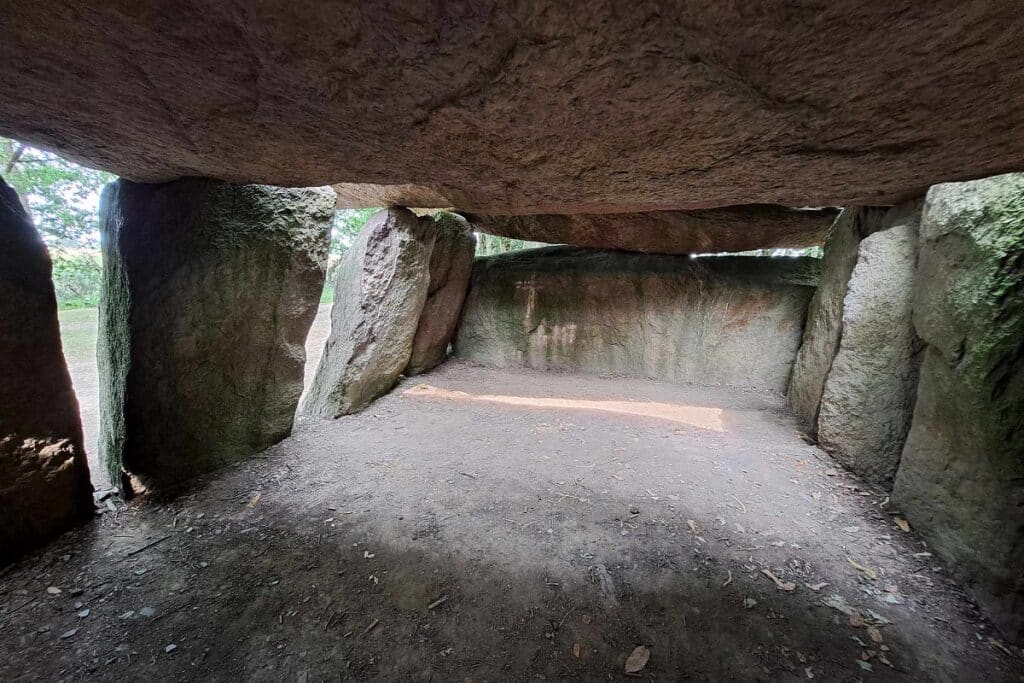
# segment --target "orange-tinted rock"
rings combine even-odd
[[[93,514],[92,491],[85,457],[78,405],[62,350],[50,259],[46,248],[13,189],[0,178],[0,379],[0,564],[89,518]]]
[[[698,211],[669,211],[638,213],[510,216],[470,215],[469,219],[478,230],[497,235],[552,244],[569,244],[582,247],[631,251],[646,253],[679,254],[717,252],[737,252],[768,248],[799,248],[822,245],[838,210],[799,210],[767,205],[753,205]]]
[[[299,187],[339,183],[408,187],[357,191],[369,205],[421,205],[427,197],[462,210],[500,214],[675,210],[762,203],[796,206],[883,205],[918,195],[932,183],[1024,169],[1024,47],[1018,2],[893,2],[874,0],[743,2],[696,0],[681,3],[604,1],[580,6],[555,2],[337,3],[324,0],[251,0],[244,3],[56,0],[5,3],[0,31],[0,132],[139,181],[163,181],[186,175]]]

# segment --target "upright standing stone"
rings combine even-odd
[[[740,256],[692,258],[678,255],[652,255],[558,246],[512,252],[476,260],[456,343],[457,357],[491,367],[526,367],[541,370],[620,375],[708,385],[728,385],[784,392],[800,340],[806,311],[818,280],[819,259]]]
[[[149,488],[166,488],[269,447],[290,433],[303,382],[304,340],[314,319],[324,278],[335,195],[329,188],[287,189],[190,179],[159,185],[136,184],[122,180],[107,186],[101,205],[105,282],[100,312],[101,454],[113,480]]]
[[[910,425],[918,376],[919,343],[913,329],[912,302],[916,270],[918,224],[920,220],[921,202],[911,202],[890,210],[882,220],[882,229],[862,239],[843,305],[841,338],[823,392],[818,419],[818,438],[821,445],[846,467],[874,483],[890,487],[895,474]]]
[[[430,258],[428,295],[421,314],[414,339],[409,363],[405,374],[414,375],[429,371],[444,360],[459,321],[459,317],[469,284],[475,254],[476,240],[470,225],[461,218],[450,214],[441,214],[430,221],[437,235]]]
[[[24,550],[43,543],[93,515],[92,493],[86,461],[78,405],[62,351],[50,259],[45,246],[13,189],[0,178],[0,565],[11,560]]]
[[[914,324],[926,345],[913,420],[896,479],[892,500],[973,592],[979,603],[1012,640],[1024,641],[1024,174],[1010,174],[972,182],[936,185],[928,193],[921,224],[919,270],[914,302]]]
[[[336,417],[360,410],[393,387],[409,362],[414,338],[429,288],[429,264],[434,237],[428,222],[419,220],[412,212],[401,208],[390,208],[374,215],[344,257],[336,279],[331,331],[304,406],[305,412],[326,417]]]
[[[802,340],[788,385],[787,398],[789,406],[807,427],[813,429],[817,422],[818,411],[827,376],[838,348],[842,326],[843,306],[849,280],[857,260],[858,247],[862,238],[877,229],[883,210],[868,208],[847,208],[842,211],[830,230],[824,248],[821,282],[811,301]]]

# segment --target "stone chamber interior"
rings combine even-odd
[[[103,276],[94,361],[62,346],[50,256],[24,199],[0,178],[0,680],[520,680],[524,679],[1024,681],[1024,128],[1024,49],[1011,30],[1014,12],[972,6],[896,8],[841,2],[813,11],[794,2],[761,11],[696,2],[670,17],[643,7],[564,14],[553,5],[483,13],[472,5],[337,9],[304,0],[287,9],[256,4],[240,14],[185,1],[174,9],[88,8],[69,0],[42,19],[40,7],[13,5],[0,26],[0,132],[121,176],[105,188],[99,207]],[[384,206],[367,221],[326,282],[330,235],[337,208]],[[546,246],[478,256],[482,235],[533,241]]]

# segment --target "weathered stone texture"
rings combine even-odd
[[[469,284],[475,254],[476,240],[470,225],[460,218],[450,214],[443,214],[434,219],[421,217],[421,221],[428,221],[436,236],[429,263],[429,280],[428,293],[418,324],[412,346],[409,363],[405,371],[407,375],[416,375],[434,368],[444,360],[459,320],[460,314]]]
[[[566,247],[551,247],[477,259],[456,342],[457,356],[487,365],[616,374],[707,384],[724,384],[783,391],[800,339],[805,313],[817,280],[817,260],[746,257],[709,257],[700,259],[584,250]]]
[[[84,450],[78,406],[62,351],[49,253],[14,190],[0,178],[0,565],[11,560],[25,550],[45,542],[93,515],[92,492]]]
[[[1024,176],[1017,173],[975,182],[934,186],[928,193],[921,225],[918,277],[913,306],[915,329],[927,345],[919,383],[913,421],[895,483],[892,500],[966,584],[983,607],[1010,638],[1024,641],[1024,311]]]
[[[349,2],[252,0],[240,3],[54,0],[5,3],[0,32],[0,134],[29,141],[137,181],[166,181],[183,175],[298,187],[340,182],[406,187],[362,191],[367,206],[418,205],[431,197],[441,205],[492,214],[575,213],[693,209],[755,203],[803,206],[883,205],[915,196],[932,183],[1000,173],[1024,165],[1024,52],[1017,1],[947,0],[897,3],[874,0],[739,2],[696,0],[674,3],[608,2],[587,4],[551,2]]]
[[[838,212],[832,209],[803,210],[767,205],[753,205],[698,211],[667,211],[639,213],[506,216],[470,214],[468,218],[479,231],[520,239],[601,249],[613,249],[646,253],[679,254],[746,251],[765,248],[803,247],[820,246]]]
[[[101,206],[105,277],[100,313],[101,455],[113,481],[128,482],[130,474],[145,488],[165,488],[267,448],[289,434],[302,388],[305,338],[315,316],[324,278],[335,194],[329,188],[295,189],[232,185],[206,180],[186,180],[160,185],[142,185],[121,180],[106,187]]]
[[[407,209],[393,208],[375,214],[345,255],[336,279],[331,332],[303,408],[305,412],[326,417],[336,417],[360,410],[393,387],[409,362],[418,325],[428,293],[430,278],[429,266],[435,234],[429,220],[421,220]]]
[[[920,345],[913,328],[912,303],[916,271],[918,230],[921,202],[912,202],[891,210],[884,216],[881,230],[862,239],[843,305],[841,338],[822,394],[817,431],[820,444],[845,466],[873,483],[890,487],[898,465],[912,417],[918,374]]]
[[[843,305],[850,277],[856,264],[860,240],[878,228],[884,211],[876,209],[850,208],[843,210],[830,230],[825,245],[821,271],[821,282],[811,301],[801,345],[794,364],[787,391],[787,403],[806,428],[813,430],[816,426],[820,403],[826,380],[838,347],[842,327]]]

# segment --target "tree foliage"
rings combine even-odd
[[[98,247],[98,221],[97,208],[98,196],[104,185],[115,179],[111,174],[81,167],[58,156],[11,140],[0,138],[0,174],[18,193],[27,206],[37,227],[49,245],[68,247]]]
[[[485,233],[477,233],[476,256],[489,256],[508,252],[546,246],[550,246],[542,243],[501,236],[492,235]]]
[[[341,209],[336,212],[332,228],[331,245],[331,251],[332,257],[340,255],[346,252],[372,215],[381,209],[375,208],[367,208],[363,209]]]

